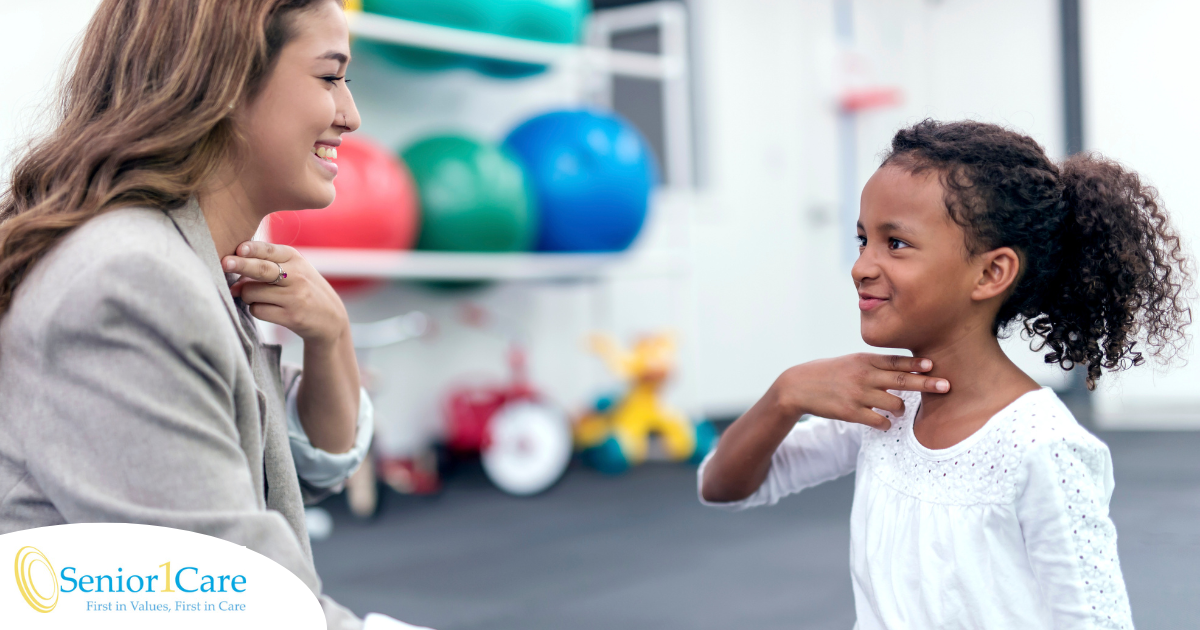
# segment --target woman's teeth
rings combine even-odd
[[[337,149],[333,147],[323,146],[314,146],[312,152],[322,159],[333,160],[337,158]]]

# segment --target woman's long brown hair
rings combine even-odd
[[[168,209],[181,206],[211,178],[225,161],[236,158],[241,139],[233,117],[233,106],[256,96],[291,33],[289,15],[326,0],[104,0],[89,24],[57,103],[56,129],[32,147],[13,169],[10,186],[0,199],[0,318],[6,313],[21,282],[33,266],[70,231],[103,212],[123,206],[141,205]]]

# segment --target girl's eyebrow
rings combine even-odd
[[[916,231],[903,224],[898,222],[890,221],[878,225],[881,231],[906,234],[916,234]],[[860,220],[857,224],[858,229],[865,231],[867,231]]]
[[[317,58],[319,60],[324,60],[328,59],[337,61],[341,64],[347,64],[350,58],[344,53],[334,50],[330,50]]]
[[[882,231],[909,234],[915,234],[915,231],[902,223],[888,221],[879,226]]]

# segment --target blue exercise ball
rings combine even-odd
[[[648,143],[634,126],[614,113],[589,109],[550,112],[525,121],[509,134],[504,144],[523,164],[535,190],[540,216],[536,249],[542,251],[569,252],[610,252],[624,250],[633,242],[644,224],[651,191],[658,181],[656,162]]]

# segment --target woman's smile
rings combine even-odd
[[[329,174],[331,178],[336,176],[338,172],[338,166],[334,161],[337,157],[337,147],[341,142],[340,138],[331,140],[323,140],[314,144],[311,151],[313,158],[325,172]]]

